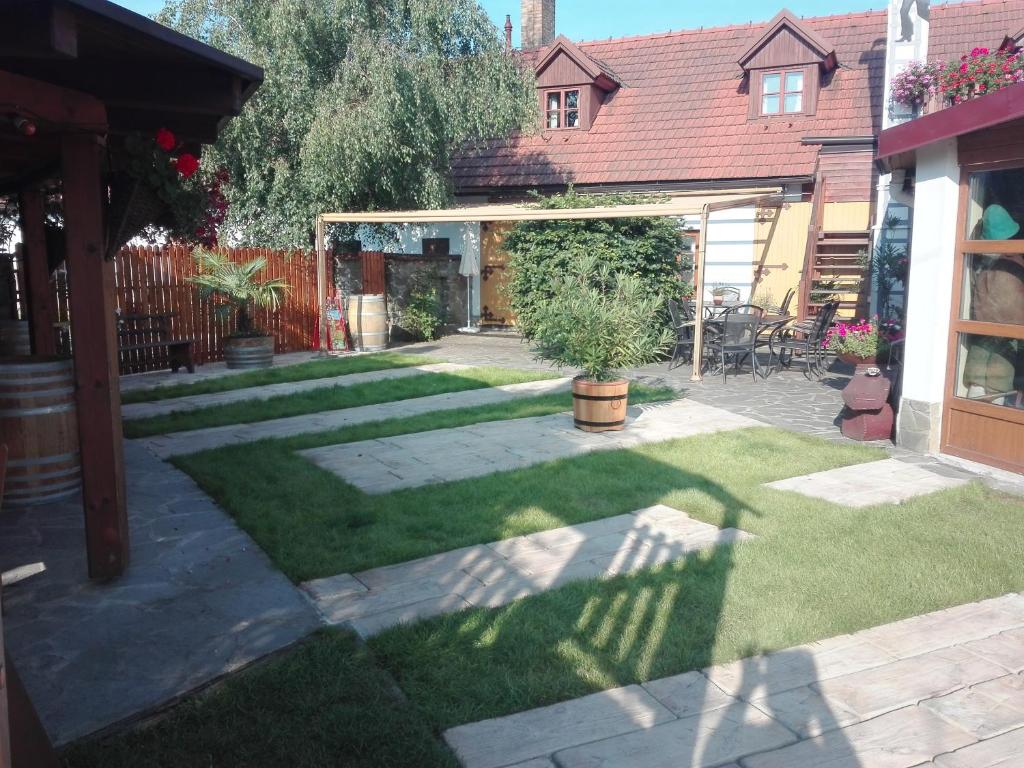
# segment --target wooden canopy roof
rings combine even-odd
[[[0,129],[0,192],[31,174],[43,172],[55,155],[50,136],[70,129],[119,135],[135,131],[151,132],[165,126],[188,144],[212,143],[226,120],[239,113],[245,101],[263,81],[262,69],[174,31],[106,0],[1,0],[3,23],[0,27]],[[33,137],[22,136],[11,126],[15,118],[28,118],[39,126]]]

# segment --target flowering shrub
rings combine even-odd
[[[156,231],[164,231],[171,239],[213,247],[217,245],[217,229],[224,221],[227,210],[227,200],[221,188],[228,179],[226,170],[221,169],[211,173],[202,172],[198,158],[180,147],[179,141],[171,131],[163,127],[151,136],[136,134],[127,136],[122,143],[111,149],[111,236],[108,252],[112,253],[129,240],[145,233],[153,240]]]
[[[1013,84],[1024,81],[1024,64],[1019,53],[1003,50],[992,52],[987,48],[975,48],[969,54],[962,56],[959,62],[953,62],[946,67],[941,76],[940,86],[943,93],[955,104],[976,96],[999,90]]]
[[[896,103],[912,106],[923,104],[939,91],[940,76],[944,69],[944,65],[937,63],[910,62],[905,68],[895,75],[891,82],[891,98]]]
[[[888,351],[891,344],[902,337],[902,330],[898,323],[891,321],[879,322],[879,318],[875,317],[870,320],[855,321],[851,323],[839,322],[828,330],[822,345],[825,350],[838,354],[843,354],[866,359],[874,358]]]

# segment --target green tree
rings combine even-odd
[[[690,266],[681,262],[683,239],[676,221],[660,217],[626,218],[521,222],[511,229],[504,240],[503,247],[510,256],[509,265],[508,297],[517,317],[517,324],[528,338],[535,334],[538,310],[555,296],[555,286],[579,264],[581,258],[592,257],[615,273],[636,277],[645,292],[667,299],[678,298],[685,292],[679,271]],[[624,194],[612,195],[581,195],[571,188],[566,193],[540,198],[537,207],[557,209],[638,204],[655,201],[653,197]]]
[[[228,124],[217,144],[207,152],[206,162],[227,166],[232,178],[226,189],[231,206],[226,224],[228,235],[245,244],[280,247],[307,246],[311,241],[313,219],[318,212],[331,211],[441,207],[453,195],[450,172],[452,152],[468,143],[506,135],[536,119],[533,75],[505,50],[498,32],[475,0],[168,0],[157,20],[265,68],[266,80],[240,114]]]

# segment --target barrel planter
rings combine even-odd
[[[31,354],[29,325],[28,321],[3,319],[0,322],[0,356],[26,356]]]
[[[386,349],[388,341],[388,329],[385,296],[381,294],[357,294],[349,297],[347,310],[349,327],[353,342],[357,349],[364,351],[377,351]]]
[[[10,449],[3,500],[4,509],[46,503],[72,496],[78,492],[81,482],[80,462],[72,364],[70,360],[53,358],[19,356],[0,358],[0,433]]]
[[[576,377],[572,383],[574,423],[577,429],[589,432],[615,431],[624,429],[628,404],[628,380],[622,379],[605,382],[590,380],[583,377]]]
[[[224,342],[224,351],[227,368],[232,369],[258,369],[271,367],[273,363],[275,340],[271,334],[270,336],[232,337],[226,338]]]

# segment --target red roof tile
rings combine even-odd
[[[800,144],[805,136],[876,136],[880,130],[885,57],[885,11],[801,19],[810,32],[835,44],[839,68],[825,78],[815,115],[748,119],[748,98],[737,62],[759,32],[766,30],[770,22],[578,43],[579,49],[613,73],[624,86],[610,94],[588,131],[548,131],[485,144],[458,157],[454,165],[455,184],[459,190],[556,185],[706,181],[811,176],[819,148]],[[1024,22],[1024,0],[979,0],[931,8],[930,59],[950,59],[978,45],[996,47]],[[534,59],[540,51],[523,54]]]

